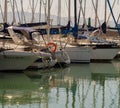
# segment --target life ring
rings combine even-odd
[[[57,47],[55,43],[49,43],[46,45],[48,49],[52,52],[56,52]]]

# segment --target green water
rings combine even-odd
[[[28,70],[20,73],[9,73],[1,72],[0,75],[0,108],[120,108],[120,63],[119,61],[115,61],[111,63],[101,63],[79,64],[72,64],[68,67],[63,69],[53,69],[53,68],[45,70],[38,70],[34,71],[32,70]]]

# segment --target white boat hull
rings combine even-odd
[[[91,49],[91,61],[98,61],[96,60],[101,61],[110,61],[114,59],[114,58],[117,54],[119,50],[119,48],[96,48],[94,49],[95,48]]]
[[[78,46],[74,46],[70,45],[72,46],[67,46],[66,49],[65,49],[69,56],[72,63],[73,62],[86,63],[90,63],[90,55],[91,53],[90,54],[90,50],[91,52],[90,47],[85,46],[87,47]]]
[[[7,50],[5,51],[1,51],[0,54],[0,71],[13,70],[24,70],[30,66],[34,61],[38,59],[38,56],[35,56],[34,53],[28,52],[19,52],[11,50]]]

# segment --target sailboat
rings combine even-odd
[[[76,18],[77,20],[76,9],[77,11],[76,6],[76,2],[77,4],[76,0],[74,0],[74,4],[75,4],[74,8],[75,12],[75,25],[73,29],[73,37],[75,41],[74,42],[77,47],[79,47],[86,46],[90,48],[90,61],[109,61],[113,60],[113,59],[117,54],[120,48],[119,47],[117,43],[104,40],[105,39],[99,39],[98,35],[97,37],[96,35],[97,38],[95,38],[95,36],[90,37],[92,36],[89,35],[87,39],[88,39],[88,40],[85,44],[81,38],[80,42],[79,43],[78,34],[78,26],[77,22]],[[100,31],[100,29],[97,30]]]
[[[79,44],[81,46],[86,46],[86,45],[90,47],[91,47],[91,52],[90,50],[91,58],[90,56],[91,61],[110,61],[114,59],[114,58],[117,54],[120,48],[118,44],[116,42],[112,41],[108,41],[108,40],[103,38],[100,36],[100,32],[103,32],[99,29],[96,30],[91,33],[91,35],[87,35],[86,33],[82,34],[83,35],[87,37],[87,38],[83,40],[84,39],[77,39],[77,44]]]
[[[66,44],[65,49],[69,56],[70,56],[71,62],[84,63],[90,63],[90,58],[91,60],[90,56],[91,48],[88,46],[81,46],[77,44],[71,44],[71,40],[69,35],[68,37],[68,41],[70,41]],[[74,35],[77,35],[78,33],[77,17],[77,13],[76,10],[77,12],[76,8],[77,10],[76,5],[76,0],[74,2],[75,7],[74,5],[74,29],[73,27],[71,31],[70,29],[70,33],[72,30],[72,34]],[[69,4],[68,17],[69,22],[70,20],[70,2],[72,1],[69,0]]]

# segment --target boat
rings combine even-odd
[[[86,35],[87,38],[85,39],[78,39],[77,42],[80,46],[86,46],[86,45],[90,47],[91,47],[90,55],[91,55],[90,57],[91,61],[105,61],[109,62],[115,58],[118,53],[120,49],[120,46],[118,45],[119,44],[111,40],[110,41],[104,38],[100,35],[102,32],[102,30],[100,29],[98,29],[94,31],[90,34],[89,35],[84,33],[84,34],[81,34],[85,36]]]
[[[59,31],[53,36],[52,36],[54,39],[54,41],[59,41],[60,43],[60,45],[59,46],[63,48],[67,53],[69,56],[71,62],[74,63],[90,63],[90,54],[91,48],[88,46],[79,46],[76,44],[71,44],[71,39],[69,39],[69,35],[74,33],[77,34],[74,32],[77,32],[76,29],[77,26],[74,27],[76,28],[71,27],[70,11],[70,6],[71,8],[70,1],[71,0],[67,1],[69,2],[68,5],[69,3],[68,8],[68,24],[65,26],[58,26],[55,28]],[[73,13],[75,13],[74,17],[75,21],[74,23],[75,25],[77,24],[76,20],[77,22],[76,17],[76,11]],[[57,35],[59,40],[57,40],[56,36],[57,38]],[[58,9],[59,11],[61,10],[59,9]],[[52,27],[55,29],[53,26]],[[51,28],[50,30],[52,31]],[[60,25],[59,23],[58,25]],[[65,36],[67,37],[64,37]]]
[[[79,34],[77,30],[75,31],[74,31],[76,27],[74,27],[72,33],[73,34],[71,34],[66,38],[62,37],[61,40],[62,40],[61,43],[64,44],[66,43],[66,45],[64,45],[64,47],[69,56],[71,60],[71,62],[76,62],[89,63],[95,61],[99,61],[103,62],[104,61],[109,62],[115,58],[115,57],[118,53],[120,49],[120,47],[118,43],[114,41],[105,39],[103,36],[102,38],[100,34],[104,32],[99,28],[95,30],[91,33],[86,33],[84,32],[83,34]],[[103,28],[103,24],[105,26],[104,24],[106,23],[103,23],[102,26]],[[64,41],[67,40],[67,42]],[[75,26],[77,26],[76,24]],[[105,32],[105,29],[104,31]]]
[[[91,60],[90,55],[91,51],[90,47],[86,46],[81,46],[75,45],[67,44],[65,48],[65,49],[69,56],[72,63],[90,63],[90,58]]]
[[[8,31],[11,37],[15,44],[23,45],[28,46],[33,50],[36,50],[38,53],[38,51],[43,54],[44,52],[44,58],[48,58],[48,54],[49,56],[49,60],[51,61],[47,62],[50,63],[46,66],[48,67],[49,66],[53,66],[53,64],[55,64],[57,58],[57,64],[58,62],[59,66],[68,65],[70,64],[70,60],[66,52],[65,51],[60,49],[60,50],[58,49],[56,44],[53,42],[47,42],[47,41],[42,34],[40,30],[36,30],[28,27],[20,27],[10,26],[9,28],[8,26]],[[42,60],[37,60],[36,63],[39,64],[39,62]],[[48,59],[44,60],[43,61],[43,62],[48,60]],[[42,64],[45,65],[45,63]],[[41,57],[40,59],[42,59]]]
[[[95,40],[89,39],[93,37],[88,37],[88,39],[77,39],[76,43],[75,41],[74,43],[74,38],[73,36],[73,40],[69,40],[69,42],[70,43],[66,44],[65,49],[69,56],[71,60],[71,62],[83,63],[98,62],[98,61],[101,62],[109,62],[114,59],[120,50],[120,46],[115,42],[111,41],[108,41],[104,39],[95,39],[95,37],[92,38]]]
[[[116,43],[112,41],[108,41],[104,39],[96,39],[94,36],[92,41],[90,38],[93,38],[91,37],[90,37],[86,40],[88,41],[84,41],[84,39],[77,39],[77,42],[75,43],[78,48],[78,49],[82,47],[86,47],[90,48],[89,52],[90,56],[90,60],[91,62],[96,61],[96,62],[99,61],[103,62],[104,61],[109,62],[115,58],[118,53],[120,49],[119,45]],[[71,43],[72,45],[72,42]],[[77,52],[77,49],[76,50]]]
[[[105,43],[100,43],[99,45],[99,43],[92,45],[94,44],[90,44],[91,48],[92,46],[91,53],[91,61],[106,61],[110,62],[111,61],[115,58],[118,53],[120,49],[120,48],[116,43],[110,42],[103,42]]]
[[[19,70],[21,70],[19,71],[27,69],[31,64],[37,60],[39,56],[36,56],[34,53],[30,52],[20,51],[10,50],[6,49],[8,50],[4,49],[0,49],[0,71],[11,71],[16,70],[14,71]]]
[[[104,39],[103,39],[100,37],[101,33],[105,33],[106,31],[106,22],[105,22],[97,29],[90,34],[86,34],[82,32],[82,34],[79,34],[78,29],[77,17],[76,8],[77,1],[75,0],[74,0],[75,4],[74,2],[75,7],[74,5],[75,17],[75,21],[74,26],[72,30],[72,36],[73,40],[69,43],[76,46],[78,47],[78,48],[83,46],[84,47],[86,46],[90,48],[90,61],[109,61],[113,60],[113,59],[117,54],[120,48],[118,44],[112,41],[108,41]],[[76,59],[79,56],[76,52]],[[83,34],[85,38],[83,39]],[[81,36],[82,38],[80,38]],[[79,49],[78,50],[79,52]]]

